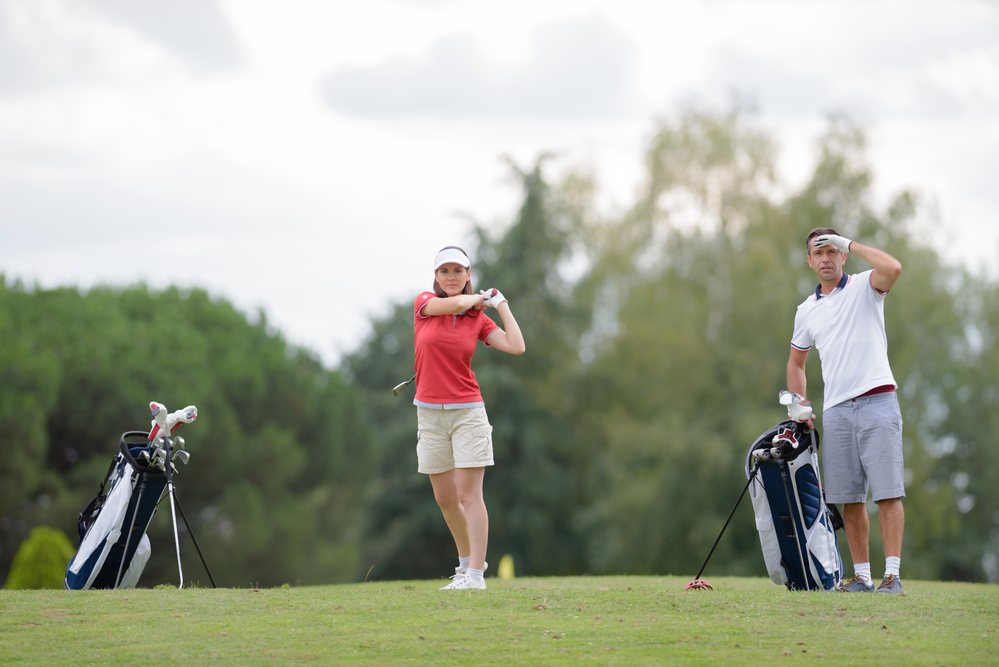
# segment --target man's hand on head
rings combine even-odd
[[[852,241],[845,237],[833,234],[826,234],[815,237],[812,242],[812,248],[820,248],[828,245],[832,245],[836,247],[843,253],[848,253]]]

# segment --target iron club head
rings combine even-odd
[[[414,381],[416,377],[415,373],[414,376],[409,380],[399,384],[394,387],[392,391],[393,395],[398,396],[404,388]]]
[[[170,461],[175,461],[179,458],[181,462],[186,465],[188,463],[190,455],[189,453],[183,450],[176,450],[172,457]]]

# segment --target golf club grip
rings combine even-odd
[[[136,472],[147,473],[161,474],[157,468],[144,466],[138,463],[132,455],[126,439],[132,437],[134,438],[141,437],[148,441],[148,437],[149,433],[144,431],[132,431],[123,433],[120,439],[120,448],[122,455]]]

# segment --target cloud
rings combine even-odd
[[[798,118],[841,110],[871,118],[914,117],[932,120],[954,120],[972,112],[995,113],[999,108],[999,50],[992,39],[977,26],[960,33],[955,26],[945,26],[931,39],[920,41],[907,34],[888,34],[876,43],[830,51],[819,48],[771,46],[751,49],[744,46],[724,46],[714,52],[708,78],[730,89],[747,92],[755,98],[766,113],[784,117]]]
[[[810,116],[828,109],[835,99],[835,92],[830,89],[830,81],[824,79],[821,73],[813,71],[803,72],[796,71],[782,58],[758,55],[737,47],[723,47],[717,51],[708,78],[721,84],[721,90],[735,90],[747,92],[757,101],[765,112],[789,117]]]
[[[218,0],[86,0],[88,5],[107,19],[127,26],[144,37],[159,44],[195,65],[210,69],[222,69],[238,66],[242,60],[241,51],[237,40],[219,6]]]
[[[121,43],[101,28],[109,22],[165,49],[174,56],[200,69],[214,70],[237,66],[242,62],[241,50],[215,0],[154,0],[142,2],[127,0],[70,0],[61,4],[47,5],[31,0],[0,2],[0,96],[17,96],[76,82],[94,80],[123,65],[120,55]]]
[[[10,96],[29,93],[68,81],[87,77],[92,72],[96,54],[86,40],[67,38],[56,23],[43,17],[37,7],[12,3],[0,3],[0,95]]]
[[[321,83],[322,96],[332,110],[358,116],[393,117],[594,119],[619,116],[630,111],[634,96],[630,80],[633,52],[629,37],[598,15],[543,26],[535,34],[528,60],[512,65],[488,62],[472,38],[455,36],[439,39],[421,57],[396,57],[370,67],[344,67],[327,75]]]

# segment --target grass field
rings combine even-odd
[[[790,593],[766,579],[711,578],[715,591],[683,591],[686,579],[674,577],[581,577],[553,578],[488,579],[488,591],[438,591],[439,581],[381,582],[336,586],[260,589],[137,589],[125,591],[0,591],[0,665],[289,664],[376,665],[740,665],[999,665],[999,586],[903,580],[906,595]]]

